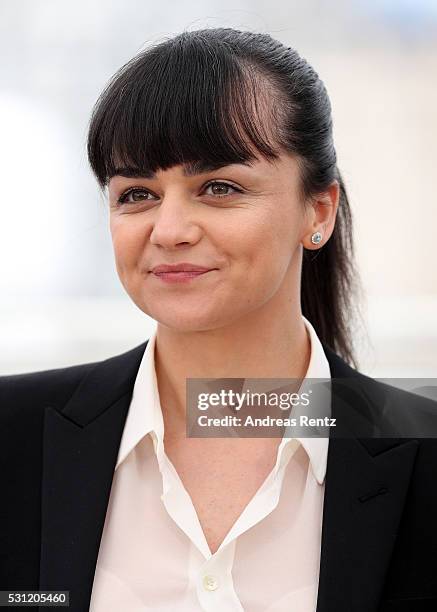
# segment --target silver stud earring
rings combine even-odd
[[[321,242],[322,240],[322,234],[319,232],[314,232],[311,237],[311,241],[313,244],[317,244]]]

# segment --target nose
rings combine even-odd
[[[174,248],[180,245],[188,245],[195,244],[201,237],[202,231],[197,221],[194,217],[194,211],[189,199],[180,192],[166,193],[161,203],[156,210],[156,215],[152,223],[152,230],[149,238],[151,243],[156,246],[160,246],[169,249]]]

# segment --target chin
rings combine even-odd
[[[168,316],[168,314],[160,316],[157,315],[152,317],[160,324],[175,331],[184,333],[191,332],[198,332],[212,330],[221,327],[227,323],[217,321],[217,319],[213,320],[212,318],[199,316],[195,317],[191,316],[183,317],[180,313],[174,317]]]
[[[209,312],[205,309],[197,311],[193,309],[185,310],[181,309],[180,304],[175,307],[174,311],[170,308],[163,308],[162,304],[157,308],[142,309],[145,313],[161,325],[179,332],[196,332],[212,330],[225,326],[231,322],[223,313],[215,313]]]

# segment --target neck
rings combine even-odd
[[[186,378],[302,378],[306,376],[311,354],[310,340],[302,317],[299,300],[287,301],[284,305],[283,312],[272,312],[272,302],[246,315],[243,321],[239,320],[223,327],[209,330],[182,332],[158,324],[155,348],[155,365],[159,392],[164,419],[172,422],[172,428],[185,428],[185,392]]]

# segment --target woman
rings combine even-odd
[[[355,304],[351,217],[346,191],[336,161],[329,99],[322,81],[303,58],[268,35],[222,28],[183,33],[141,52],[115,75],[96,104],[89,127],[88,150],[90,165],[101,187],[107,189],[116,267],[123,286],[138,307],[158,322],[151,339],[126,353],[101,362],[5,378],[1,381],[4,466],[1,589],[69,590],[71,610],[114,611],[153,610],[373,612],[436,610],[437,586],[434,558],[437,537],[433,522],[437,504],[434,488],[437,446],[434,440],[370,436],[377,429],[372,414],[390,401],[399,409],[431,403],[384,385],[357,372],[349,326]],[[224,380],[245,378],[342,379],[322,408],[339,422],[339,433],[330,437],[255,436],[243,438],[186,436],[186,381],[191,378]],[[366,425],[359,437],[344,434],[362,418]]]

